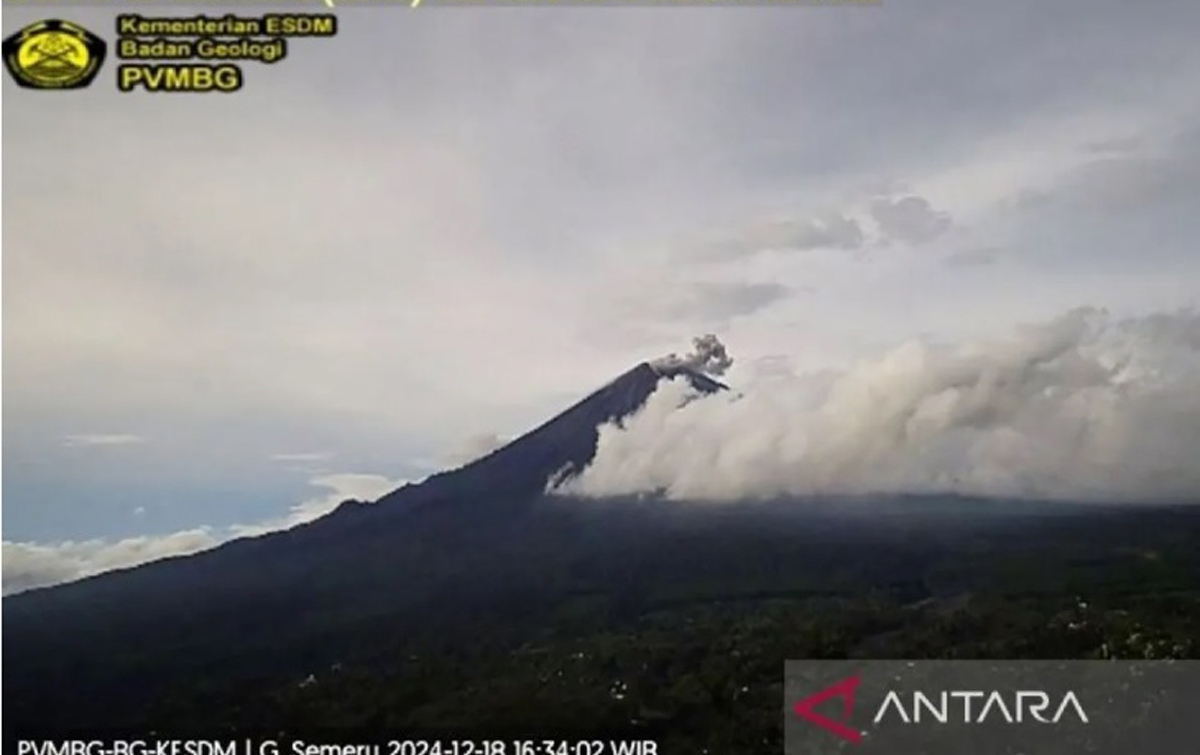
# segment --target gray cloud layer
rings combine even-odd
[[[1196,212],[1200,5],[1159,2],[1152,13],[1117,0],[983,2],[934,0],[863,9],[725,8],[512,9],[480,13],[340,8],[337,39],[296,41],[282,64],[248,67],[246,89],[231,97],[127,96],[98,85],[77,96],[40,97],[4,81],[5,111],[4,343],[5,531],[22,540],[117,536],[151,480],[155,500],[211,487],[243,494],[287,463],[316,471],[324,460],[268,457],[329,451],[343,467],[407,476],[406,459],[437,459],[480,428],[517,434],[649,354],[665,353],[693,333],[717,333],[739,352],[729,380],[764,355],[785,353],[803,369],[842,366],[920,332],[955,340],[1088,304],[1130,315],[1197,302],[1200,286]],[[73,18],[96,30],[111,29],[111,10],[72,8]],[[4,8],[9,25],[38,19],[44,10],[29,5]],[[148,443],[103,446],[105,434],[144,436]],[[192,529],[196,507],[179,504],[180,530]],[[240,520],[215,506],[212,526]]]
[[[870,208],[872,216],[885,236],[913,244],[918,244],[931,241],[945,232],[952,225],[949,214],[934,210],[927,199],[917,196],[905,196],[895,199],[881,198],[873,201]]]

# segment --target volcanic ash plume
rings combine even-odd
[[[1163,313],[1124,321],[1085,308],[1040,325],[1020,328],[1011,336],[958,346],[915,341],[841,371],[793,376],[745,386],[744,393],[687,402],[688,381],[667,380],[636,415],[601,428],[597,453],[589,467],[562,489],[587,496],[662,492],[669,498],[724,501],[785,495],[935,493],[1045,499],[1200,502],[1200,312]],[[715,361],[711,340],[697,340],[702,361]]]
[[[707,334],[693,339],[694,351],[683,356],[672,353],[653,362],[653,366],[660,368],[686,368],[713,376],[721,376],[733,365],[733,359],[729,355],[725,346],[714,334]]]

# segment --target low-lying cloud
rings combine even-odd
[[[694,402],[685,380],[665,381],[637,415],[601,429],[597,456],[582,474],[559,487],[559,492],[591,496],[661,493],[675,499],[730,500],[788,495],[892,493],[955,493],[971,495],[1090,501],[1200,501],[1200,467],[1195,460],[1200,443],[1200,314],[1189,311],[1118,321],[1095,309],[1078,309],[1042,325],[1021,327],[1008,338],[954,347],[914,341],[845,371],[802,375],[764,375],[737,396],[715,395]]]
[[[106,571],[128,567],[172,556],[185,555],[209,549],[221,543],[222,539],[211,528],[204,527],[158,536],[142,536],[113,541],[99,539],[45,544],[30,542],[3,542],[3,593],[7,595],[30,589],[72,581]]]
[[[344,473],[317,477],[311,480],[312,485],[328,490],[325,494],[304,501],[292,507],[283,515],[263,522],[235,525],[225,528],[203,527],[162,535],[150,535],[115,540],[100,539],[49,543],[3,541],[3,593],[7,594],[72,581],[111,570],[130,567],[164,558],[191,554],[212,548],[232,539],[258,535],[295,526],[327,514],[348,498],[372,501],[404,483],[378,475]]]
[[[271,461],[284,462],[318,462],[330,460],[334,454],[327,452],[298,452],[296,453],[277,453],[270,456]]]
[[[62,444],[67,447],[119,446],[143,443],[145,439],[140,436],[132,434],[74,434],[63,437]]]

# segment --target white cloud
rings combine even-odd
[[[290,508],[287,514],[271,520],[248,525],[235,525],[229,530],[238,537],[257,535],[272,531],[286,529],[318,518],[334,510],[340,503],[349,498],[366,501],[373,500],[403,485],[406,481],[389,479],[379,475],[370,474],[340,473],[313,478],[310,482],[315,486],[329,489],[326,495],[304,501]]]
[[[329,452],[302,452],[298,453],[279,453],[271,455],[270,460],[280,462],[308,462],[325,461],[330,459],[335,455]]]
[[[63,438],[62,445],[70,447],[111,446],[126,445],[144,443],[145,439],[140,436],[131,434],[73,434]]]
[[[1083,308],[1039,326],[1022,328],[1010,337],[953,348],[914,341],[844,371],[790,376],[782,372],[763,377],[738,397],[716,396],[680,406],[689,389],[680,381],[665,385],[624,427],[605,426],[595,460],[565,491],[593,495],[663,491],[674,498],[727,499],[780,495],[945,492],[994,496],[1091,500],[1197,500],[1200,496],[1200,468],[1195,463],[1195,449],[1200,446],[1200,315],[1192,311],[1121,320]]]
[[[512,439],[493,433],[481,433],[470,436],[461,446],[450,453],[446,459],[446,466],[450,468],[458,468],[477,460],[489,454],[507,444]]]
[[[132,566],[172,556],[186,555],[214,547],[224,540],[208,528],[198,528],[164,535],[127,538],[119,541],[95,540],[41,544],[30,542],[3,542],[3,589],[5,594],[71,581],[103,572]]]
[[[251,536],[288,528],[310,521],[330,512],[345,499],[373,500],[405,483],[372,474],[341,473],[314,478],[311,482],[314,486],[327,489],[327,493],[301,502],[279,517],[262,522],[225,528],[203,527],[162,535],[152,535],[113,540],[100,539],[47,543],[3,541],[3,590],[5,594],[71,581],[101,573],[174,556],[182,556],[209,549],[234,538]],[[144,513],[144,507],[137,507],[135,514]]]

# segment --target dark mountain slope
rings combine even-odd
[[[590,635],[600,649],[609,645],[608,634],[656,612],[669,618],[663,653],[701,627],[689,612],[716,610],[760,626],[759,602],[785,599],[804,617],[824,604],[834,618],[812,629],[839,646],[880,634],[877,621],[854,637],[839,606],[855,602],[869,618],[881,602],[895,608],[978,593],[1050,595],[1055,606],[1089,596],[1151,590],[1188,597],[1200,577],[1200,509],[1104,508],[927,497],[691,504],[653,500],[580,500],[541,496],[546,479],[567,466],[580,467],[594,454],[598,424],[628,415],[645,401],[664,375],[641,364],[557,417],[481,460],[390,494],[374,505],[348,503],[326,517],[288,531],[229,543],[214,550],[4,599],[4,734],[20,729],[40,736],[72,726],[137,725],[139,733],[174,722],[208,726],[214,721],[264,727],[311,725],[313,720],[406,721],[425,710],[483,721],[475,705],[492,706],[491,715],[536,729],[546,708],[558,703],[566,714],[592,709],[552,695],[521,712],[506,707],[513,698],[479,682],[482,667],[491,667],[505,690],[521,675],[507,668],[513,648]],[[338,665],[366,674],[371,680],[334,691],[319,710],[287,702],[306,675]],[[982,638],[999,653],[1014,645],[993,644],[1006,628],[968,625],[947,635]],[[767,652],[758,682],[775,683],[785,649]],[[694,702],[698,722],[734,709],[716,699]],[[693,372],[673,370],[704,393],[724,387]],[[791,620],[762,624],[765,635],[792,636],[797,626]],[[895,648],[931,648],[919,621],[912,628],[920,642]],[[605,697],[610,675],[590,691]]]
[[[683,378],[704,395],[727,390],[726,386],[702,374],[686,368],[656,368],[647,363],[641,363],[552,419],[490,454],[458,469],[434,475],[418,485],[405,486],[381,498],[377,503],[383,509],[394,512],[435,501],[472,500],[479,495],[525,498],[542,494],[549,478],[566,469],[581,470],[595,454],[599,426],[627,416],[639,409],[663,379]]]
[[[179,600],[191,603],[198,597],[238,592],[237,585],[270,580],[285,575],[274,573],[272,564],[286,560],[303,570],[305,564],[361,561],[366,542],[343,540],[350,530],[371,530],[389,537],[394,533],[376,530],[402,517],[408,538],[432,530],[442,530],[446,521],[464,530],[513,513],[499,503],[525,503],[543,493],[549,478],[567,468],[582,469],[595,453],[599,425],[625,417],[639,409],[663,379],[684,378],[702,394],[726,390],[726,386],[687,368],[659,370],[644,362],[540,426],[486,456],[455,470],[436,474],[421,483],[406,485],[371,503],[347,500],[334,513],[293,529],[230,542],[212,550],[190,556],[171,558],[50,588],[37,589],[4,599],[5,615],[17,618],[133,595],[122,594],[126,590],[182,580],[186,582],[209,575],[222,581],[196,594],[192,583],[186,597],[175,591]],[[437,511],[426,506],[433,503],[456,504]],[[461,506],[470,506],[474,519],[465,519]],[[494,512],[487,511],[491,503],[497,504]],[[223,581],[236,574],[233,583]]]
[[[663,379],[681,377],[704,394],[726,387],[690,369],[658,370],[643,362],[566,411],[499,450],[464,467],[394,491],[373,504],[347,502],[330,515],[290,530],[239,540],[193,556],[175,558],[4,598],[4,681],[10,690],[23,690],[22,705],[35,709],[95,695],[96,690],[119,691],[122,696],[151,698],[162,680],[242,657],[244,671],[284,666],[309,652],[341,652],[357,624],[401,612],[427,611],[451,591],[463,605],[504,599],[518,577],[494,566],[515,543],[554,540],[528,506],[544,492],[548,478],[566,468],[583,468],[595,452],[598,426],[636,412]],[[67,688],[46,682],[59,677],[76,680]]]

